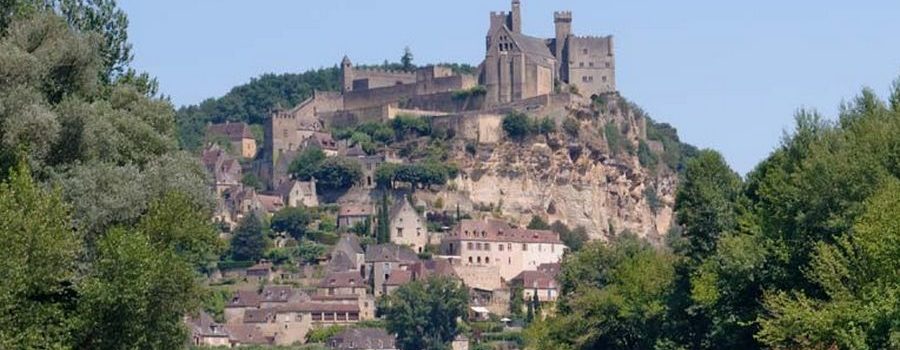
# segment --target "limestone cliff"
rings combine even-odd
[[[559,220],[571,227],[585,226],[593,239],[604,239],[627,230],[652,241],[658,241],[671,225],[677,176],[676,171],[683,151],[670,149],[682,146],[677,140],[661,140],[657,130],[651,130],[651,139],[647,138],[647,127],[659,128],[638,109],[623,99],[612,95],[606,97],[537,112],[529,112],[534,118],[545,112],[561,126],[568,122],[568,128],[559,127],[558,131],[536,135],[520,142],[512,141],[505,137],[493,144],[463,145],[459,141],[451,157],[460,167],[460,175],[444,189],[436,193],[420,193],[419,197],[429,203],[439,203],[449,209],[459,204],[462,209],[481,215],[499,216],[525,226],[534,214],[551,222]],[[674,153],[677,159],[664,158]]]

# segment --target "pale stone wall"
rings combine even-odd
[[[428,243],[428,234],[424,219],[416,212],[415,208],[404,199],[401,199],[402,205],[399,210],[394,216],[390,218],[390,236],[391,242],[400,245],[409,245],[415,253],[422,253]]]
[[[503,285],[500,274],[499,266],[473,265],[461,264],[454,264],[453,268],[457,275],[462,279],[466,286],[486,290],[493,290],[501,288]]]
[[[613,41],[612,36],[600,37],[582,37],[570,36],[568,40],[569,84],[577,86],[580,93],[585,96],[612,92],[616,91],[615,76],[615,58],[612,45]]]

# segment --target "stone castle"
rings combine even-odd
[[[276,111],[264,124],[265,139],[258,171],[260,177],[274,188],[285,179],[283,172],[294,156],[310,142],[333,144],[335,154],[340,146],[321,132],[324,128],[355,125],[360,122],[389,120],[400,114],[417,116],[448,117],[447,123],[476,130],[462,135],[475,135],[498,126],[496,121],[474,125],[466,120],[488,115],[497,116],[505,111],[549,104],[567,95],[586,97],[615,92],[615,63],[612,37],[586,37],[574,35],[571,30],[572,12],[554,12],[555,37],[546,40],[522,34],[521,0],[512,0],[511,12],[492,12],[486,39],[485,58],[474,74],[459,74],[444,66],[425,66],[411,72],[361,68],[355,67],[347,56],[341,62],[342,85],[340,92],[316,91],[313,96],[291,109]]]

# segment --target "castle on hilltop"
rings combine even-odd
[[[612,36],[598,37],[582,37],[572,34],[572,12],[554,12],[555,38],[543,39],[522,34],[521,7],[521,0],[512,0],[511,12],[491,12],[490,17],[490,26],[486,40],[486,52],[485,59],[480,68],[480,83],[487,88],[486,104],[491,105],[501,104],[552,93],[557,85],[568,84],[585,96],[597,95],[616,91],[615,80],[615,60]]]
[[[397,71],[355,67],[346,55],[341,62],[341,88],[339,92],[315,91],[313,96],[290,109],[277,111],[264,123],[265,140],[257,170],[260,178],[274,188],[286,179],[286,170],[293,158],[310,143],[323,147],[326,153],[343,155],[347,150],[322,131],[327,127],[345,127],[368,121],[385,121],[400,115],[442,117],[446,127],[459,129],[461,135],[489,143],[498,127],[496,117],[511,109],[533,109],[537,106],[562,105],[576,98],[583,98],[615,92],[615,63],[612,37],[584,37],[571,34],[572,12],[554,12],[555,37],[546,40],[522,34],[521,0],[512,0],[511,12],[492,12],[486,39],[485,59],[474,74],[457,73],[444,66],[425,66],[412,71]]]

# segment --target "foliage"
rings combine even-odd
[[[583,226],[579,226],[574,229],[572,229],[557,219],[554,223],[550,225],[549,229],[559,234],[561,240],[571,251],[576,252],[581,249],[586,242],[591,238],[588,236],[587,229]]]
[[[4,310],[0,315],[0,348],[13,349],[62,348],[71,343],[70,332],[74,326],[71,322],[71,308],[78,302],[74,299],[76,292],[72,284],[76,275],[76,258],[79,253],[79,237],[70,227],[67,207],[58,191],[49,192],[43,190],[32,180],[30,171],[24,161],[11,172],[8,182],[0,183],[0,215],[3,219],[0,225],[0,238],[4,243],[4,258],[0,260],[0,275],[5,280],[0,286],[0,307]]]
[[[563,294],[558,302],[559,312],[542,322],[536,322],[526,334],[527,344],[533,348],[574,349],[616,348],[649,349],[665,337],[662,331],[666,320],[667,302],[675,272],[673,266],[674,257],[665,252],[659,251],[631,235],[623,235],[610,243],[596,242],[590,243],[580,251],[566,258],[559,278]]]
[[[719,235],[734,230],[736,223],[736,205],[738,194],[741,188],[741,178],[729,168],[724,159],[719,153],[709,150],[703,150],[696,158],[689,160],[681,183],[676,194],[676,221],[684,228],[684,234],[689,240],[691,249],[688,255],[698,261],[715,251]]]
[[[544,219],[539,216],[535,215],[533,215],[530,221],[527,226],[528,229],[539,230],[549,230],[551,227]]]
[[[459,90],[453,92],[452,97],[453,100],[462,101],[472,97],[484,96],[487,91],[486,87],[482,85],[476,85],[467,89]]]
[[[390,229],[389,208],[387,192],[384,192],[380,201],[377,214],[377,223],[376,238],[378,244],[390,243]]]
[[[604,125],[604,134],[610,153],[614,155],[620,155],[625,152],[629,146],[629,141],[624,138],[620,129],[615,122],[611,121]]]
[[[194,149],[200,146],[207,123],[221,123],[226,121],[243,122],[254,125],[261,125],[274,110],[281,108],[289,108],[312,96],[313,91],[339,91],[341,83],[340,67],[333,67],[310,70],[303,73],[263,74],[247,83],[233,88],[224,96],[205,100],[198,104],[182,107],[177,112],[178,138],[187,149]]]
[[[286,232],[292,237],[297,240],[304,238],[307,232],[309,224],[313,222],[313,215],[307,207],[285,207],[274,214],[270,222],[271,229],[277,232]]]
[[[457,335],[457,318],[465,316],[468,303],[468,291],[459,281],[445,277],[431,277],[426,280],[407,283],[380,300],[380,309],[385,318],[389,332],[397,335],[397,343],[400,349],[406,350],[421,349],[442,349]]]
[[[532,127],[530,119],[524,113],[512,112],[503,117],[502,123],[502,127],[507,136],[516,141],[520,141],[527,137],[532,131]]]
[[[306,343],[323,343],[327,342],[330,338],[338,334],[347,328],[346,327],[337,325],[331,325],[322,327],[314,328],[307,333],[306,338]]]
[[[325,153],[318,147],[307,147],[295,158],[289,166],[289,172],[292,177],[304,181],[308,181],[315,176],[316,172],[324,161],[325,161],[326,157]]]
[[[659,162],[657,155],[651,150],[649,146],[643,139],[639,141],[637,156],[638,155],[639,162],[642,166],[651,170],[655,170]]]
[[[404,52],[400,60],[401,65],[403,71],[410,72],[415,70],[415,67],[412,62],[413,60],[413,55],[410,48],[408,46],[404,48]]]
[[[435,185],[445,185],[450,178],[456,177],[458,170],[455,164],[441,163],[434,161],[429,162],[408,164],[381,163],[375,171],[376,183],[383,188],[393,188],[394,182],[403,182],[411,184],[414,188],[421,186],[429,187]]]
[[[814,294],[779,292],[769,293],[764,297],[767,313],[760,318],[761,328],[757,336],[764,344],[776,348],[900,348],[900,259],[900,195],[900,181],[893,179],[879,189],[864,205],[864,210],[851,231],[838,237],[834,243],[817,243],[806,277],[821,288],[827,298],[819,299]]]
[[[572,137],[578,137],[581,126],[577,119],[571,117],[567,117],[563,122],[562,127],[565,132]]]
[[[318,168],[313,174],[317,182],[317,187],[326,190],[334,190],[347,189],[362,178],[362,168],[359,162],[354,159],[338,157],[331,157],[322,161]]]
[[[257,261],[262,257],[266,247],[266,240],[262,224],[260,220],[255,213],[251,213],[242,219],[235,231],[230,243],[230,257],[236,261]]]
[[[682,170],[686,161],[696,155],[697,149],[690,145],[682,143],[677,134],[677,130],[669,124],[656,122],[647,116],[646,121],[646,134],[647,140],[657,141],[663,144],[663,152],[659,158],[668,168],[675,170]]]

